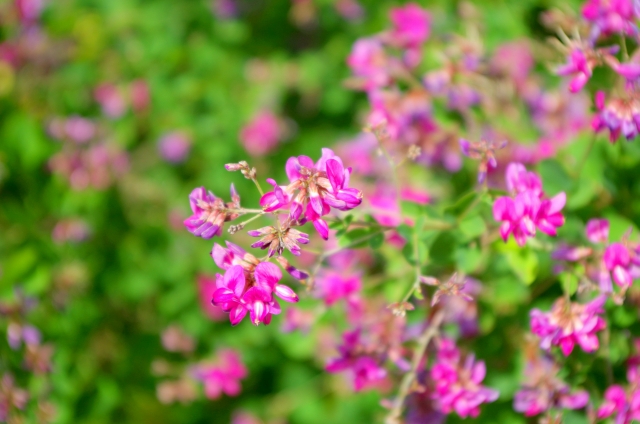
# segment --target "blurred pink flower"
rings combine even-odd
[[[269,153],[275,149],[283,138],[283,128],[282,124],[276,115],[268,111],[262,111],[252,118],[252,120],[243,127],[240,133],[240,140],[248,153],[253,156],[261,156]]]
[[[111,118],[120,118],[126,111],[127,106],[125,97],[122,94],[117,86],[109,83],[103,83],[96,87],[94,91],[94,98],[101,106],[103,114]]]
[[[225,349],[218,352],[214,361],[204,361],[195,365],[191,369],[191,374],[194,379],[203,383],[206,397],[210,399],[218,399],[223,393],[229,396],[236,396],[240,394],[241,390],[240,380],[244,379],[247,375],[247,371],[244,365],[241,361],[240,355],[235,351],[230,349]]]
[[[178,131],[175,131],[164,134],[158,141],[158,149],[162,157],[167,161],[171,163],[180,163],[187,159],[191,149],[191,140],[185,133]]]

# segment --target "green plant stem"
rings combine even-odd
[[[404,375],[399,387],[398,394],[394,400],[392,408],[387,416],[385,420],[385,424],[398,424],[402,414],[405,400],[409,393],[412,384],[416,379],[419,367],[426,350],[430,342],[437,334],[444,316],[443,312],[440,309],[433,317],[429,325],[419,339],[412,358],[411,370]]]

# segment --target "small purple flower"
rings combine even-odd
[[[603,419],[615,414],[615,424],[629,424],[640,419],[640,390],[636,389],[630,389],[628,393],[624,388],[618,385],[612,385],[605,391],[603,404],[597,409],[597,418]]]
[[[231,189],[231,194],[232,202],[225,204],[223,200],[215,197],[211,191],[206,191],[205,187],[200,187],[193,190],[189,197],[191,207],[193,214],[183,222],[188,231],[197,236],[207,239],[221,235],[224,222],[233,220],[239,216],[233,209],[240,209],[240,198],[232,184]]]
[[[278,186],[275,181],[269,179],[270,184],[274,187],[274,191],[266,193],[259,202],[266,212],[271,212],[284,208],[290,207],[289,219],[293,222],[303,223],[310,220],[318,232],[324,239],[328,239],[328,225],[321,217],[329,213],[332,207],[339,210],[346,211],[354,208],[362,202],[362,191],[347,187],[352,168],[344,168],[342,161],[332,150],[324,148],[322,152],[322,156],[315,164],[308,156],[291,157],[286,163],[286,172],[291,184],[284,186]]]
[[[566,194],[562,192],[549,199],[545,197],[540,179],[535,173],[526,171],[523,165],[518,163],[511,163],[507,168],[507,187],[516,196],[512,197],[503,196],[496,199],[493,206],[494,219],[502,223],[500,229],[501,238],[506,242],[512,234],[519,246],[525,246],[527,238],[536,235],[536,229],[555,237],[558,228],[564,224],[564,217],[561,212],[566,202]]]
[[[605,219],[591,219],[586,226],[586,234],[588,239],[593,243],[607,243],[609,236],[609,221]]]
[[[618,33],[633,36],[637,34],[638,30],[636,21],[640,18],[640,1],[636,0],[589,0],[583,5],[582,14],[585,19],[593,24],[593,28],[591,36],[593,40],[597,39],[600,35],[606,36],[614,33]]]
[[[640,100],[634,96],[612,99],[605,105],[605,95],[602,91],[598,91],[595,97],[595,104],[598,111],[592,121],[592,126],[595,131],[598,132],[605,128],[609,129],[610,135],[610,140],[613,144],[618,139],[621,134],[628,140],[635,138],[640,131]]]
[[[452,340],[448,339],[441,339],[436,361],[430,372],[430,376],[434,384],[435,389],[432,395],[440,411],[447,414],[455,411],[461,418],[477,417],[480,411],[479,406],[483,403],[495,402],[500,394],[495,390],[486,387],[482,385],[486,372],[484,361],[476,361],[474,355],[469,355],[463,358]]]
[[[161,137],[158,143],[158,149],[162,157],[167,161],[171,163],[181,163],[188,157],[191,147],[191,142],[188,136],[181,132],[177,131],[168,133]]]
[[[386,54],[383,46],[381,42],[378,38],[370,37],[372,38],[361,38],[354,43],[351,53],[347,59],[347,63],[356,78],[362,81],[363,87],[366,91],[376,88],[384,87],[390,83],[391,79],[389,72],[389,59]]]
[[[347,370],[351,372],[355,391],[360,391],[375,382],[382,379],[387,375],[386,371],[373,356],[364,353],[361,345],[360,334],[360,330],[343,333],[343,343],[338,349],[341,357],[330,360],[325,368],[327,372],[333,373],[340,372]]]
[[[606,297],[600,296],[586,304],[568,303],[563,296],[557,300],[550,311],[546,313],[534,308],[530,313],[531,321],[531,329],[533,333],[540,337],[540,345],[542,349],[549,350],[552,345],[559,346],[565,356],[570,355],[576,343],[586,352],[595,352],[599,347],[597,333],[606,327],[606,323],[600,315],[604,312],[603,307]]]
[[[255,237],[262,237],[259,241],[252,244],[252,248],[268,249],[268,256],[271,257],[277,252],[281,256],[285,249],[290,251],[293,255],[300,256],[301,250],[298,244],[309,244],[309,236],[291,227],[288,222],[283,225],[278,225],[278,227],[270,226],[261,228],[257,230],[248,231],[248,235]]]
[[[514,395],[514,410],[523,413],[526,417],[537,415],[553,409],[561,408],[568,409],[581,409],[587,405],[589,398],[588,392],[582,390],[571,392],[570,387],[558,378],[559,369],[549,356],[538,356],[527,362],[525,372],[525,380],[522,388]]]
[[[127,105],[124,97],[119,88],[112,84],[108,83],[105,83],[98,86],[94,91],[94,99],[100,104],[103,114],[110,118],[120,118],[126,111]]]
[[[607,270],[611,272],[613,279],[616,284],[624,289],[630,287],[633,281],[630,271],[632,264],[632,258],[630,250],[623,243],[611,243],[606,249],[604,253],[603,260]]]
[[[569,91],[575,93],[581,90],[591,77],[594,66],[597,64],[597,60],[589,55],[585,50],[576,47],[571,51],[566,64],[559,67],[556,71],[559,76],[567,76],[571,75],[573,77],[569,85]]]

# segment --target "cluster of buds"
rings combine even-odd
[[[257,171],[255,167],[251,168],[246,161],[239,161],[241,162],[226,164],[225,169],[231,172],[240,171],[246,179],[255,180],[257,175]]]
[[[497,161],[495,155],[496,151],[502,149],[506,146],[507,142],[503,141],[499,143],[483,140],[479,142],[473,143],[465,139],[460,139],[460,145],[462,153],[466,156],[480,161],[478,168],[478,182],[481,184],[485,182],[488,171],[495,169],[497,166]]]
[[[193,190],[189,196],[190,204],[193,214],[183,222],[188,231],[197,236],[207,239],[221,235],[223,228],[224,222],[233,220],[239,216],[238,210],[240,207],[240,198],[232,183],[231,188],[231,202],[225,203],[221,198],[217,198],[211,191],[207,191],[204,187],[200,187]]]
[[[507,166],[506,177],[507,188],[511,192],[512,197],[503,196],[496,199],[493,206],[493,213],[495,220],[502,223],[500,227],[500,234],[505,243],[512,234],[519,246],[524,246],[528,237],[534,237],[537,229],[551,236],[555,236],[558,228],[564,224],[564,217],[561,212],[566,202],[566,196],[563,191],[552,198],[547,198],[542,189],[542,183],[539,177],[535,173],[527,171],[523,164],[517,163],[512,163]]]

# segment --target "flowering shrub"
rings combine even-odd
[[[383,422],[387,424],[454,423],[463,419],[499,423],[630,423],[640,419],[640,294],[639,183],[640,155],[640,2],[633,0],[491,4],[347,0],[268,3],[224,0],[178,4],[116,0],[100,7],[89,1],[14,0],[0,5],[3,29],[0,39],[0,328],[7,342],[0,343],[0,423],[142,422],[323,423]]]

